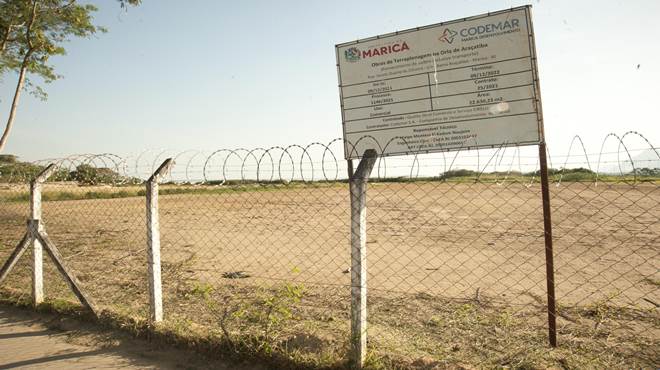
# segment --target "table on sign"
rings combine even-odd
[[[346,134],[356,134],[378,130],[396,129],[402,126],[412,127],[479,119],[499,118],[519,115],[536,114],[534,98],[533,74],[529,55],[518,58],[470,65],[416,74],[342,86],[344,117]],[[429,112],[441,112],[425,118],[423,114]],[[415,115],[418,119],[406,120],[406,116]]]

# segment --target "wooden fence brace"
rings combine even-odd
[[[33,255],[32,290],[33,303],[35,306],[43,302],[44,298],[43,285],[43,249],[42,245],[38,239],[32,237]],[[50,164],[30,182],[30,220],[41,220],[42,214],[42,184],[51,176],[55,169],[55,164]],[[38,223],[39,227],[43,230],[42,223]]]
[[[161,269],[159,216],[158,205],[158,192],[159,182],[162,178],[171,168],[174,163],[172,159],[168,157],[152,175],[148,180],[146,184],[146,210],[147,224],[148,262],[150,309],[150,320],[153,322],[161,322],[163,318]]]
[[[367,210],[366,203],[366,193],[368,179],[376,161],[377,155],[376,150],[370,149],[365,151],[357,168],[349,180],[351,211],[351,346],[350,361],[353,368],[359,369],[363,367],[366,356],[367,334],[367,285],[366,214]]]

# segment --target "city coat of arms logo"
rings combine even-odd
[[[346,60],[350,62],[355,62],[359,60],[360,58],[360,51],[359,49],[355,47],[350,47],[352,48],[349,48],[344,52]]]

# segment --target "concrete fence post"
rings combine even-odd
[[[51,176],[55,169],[55,165],[51,164],[42,171],[30,184],[30,217],[27,222],[27,231],[8,259],[0,269],[0,283],[4,280],[30,245],[33,245],[34,252],[33,257],[33,299],[35,306],[43,302],[43,254],[44,248],[53,262],[83,306],[91,310],[98,319],[100,311],[90,296],[84,292],[81,284],[70,267],[46,232],[41,217],[41,196],[42,184]]]
[[[351,348],[350,359],[352,367],[358,369],[362,369],[366,356],[367,346],[367,258],[366,241],[367,235],[366,230],[367,226],[366,219],[366,197],[367,183],[377,157],[376,150],[368,149],[364,154],[356,170],[349,180],[351,211]]]
[[[43,231],[43,225],[40,221],[42,216],[42,190],[43,184],[52,174],[57,166],[50,164],[30,182],[30,219],[39,221],[38,231]],[[35,306],[43,302],[44,298],[43,285],[43,247],[39,240],[35,238],[32,243],[33,249],[32,291],[33,303]]]
[[[167,158],[152,175],[148,180],[146,184],[146,204],[148,256],[148,272],[149,286],[150,308],[150,320],[155,323],[163,321],[162,292],[160,245],[159,211],[158,208],[158,194],[159,182],[162,178],[170,169],[174,162],[171,158]]]

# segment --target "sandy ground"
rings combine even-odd
[[[515,303],[526,303],[530,294],[545,296],[545,251],[539,186],[526,187],[522,184],[449,184],[420,182],[408,183],[371,184],[368,194],[368,253],[369,287],[374,292],[428,293],[453,298],[471,297],[478,294],[502,297]],[[337,184],[259,191],[244,191],[207,195],[163,195],[160,203],[163,270],[182,268],[202,282],[219,285],[237,271],[252,281],[290,281],[318,285],[348,286],[350,282],[350,214],[348,189],[345,184]],[[614,299],[625,305],[646,305],[644,298],[660,303],[660,187],[653,184],[636,185],[565,183],[552,189],[555,269],[558,299],[566,303],[587,303],[601,299]],[[123,198],[49,202],[43,204],[46,229],[84,281],[108,278],[118,271],[140,276],[145,254],[144,198]],[[8,244],[19,239],[24,227],[20,216],[10,214],[11,221],[2,237]]]
[[[515,337],[519,347],[533,336],[539,353],[546,353],[544,305],[546,301],[545,252],[540,191],[539,185],[418,182],[410,183],[371,183],[368,191],[367,232],[370,338],[389,353],[400,352],[407,356],[453,356],[479,362],[517,348],[506,341]],[[350,242],[350,199],[347,184],[318,184],[311,186],[268,187],[258,190],[242,188],[222,194],[181,194],[160,196],[163,285],[166,317],[172,325],[183,328],[218,327],[218,313],[208,312],[207,297],[235,308],[257,298],[260,287],[280,287],[287,282],[305,286],[304,300],[293,311],[298,320],[287,328],[280,339],[287,343],[298,333],[313,333],[322,348],[338,347],[348,337]],[[601,351],[613,352],[618,364],[655,363],[659,331],[656,305],[660,303],[660,187],[656,184],[622,184],[564,183],[551,187],[556,288],[558,297],[560,338],[575,359],[603,358]],[[142,197],[57,201],[44,202],[45,228],[83,284],[100,306],[134,317],[147,317],[147,299],[145,202]],[[4,260],[24,232],[28,204],[13,202],[0,205],[0,258]],[[30,265],[27,253],[5,284],[29,294]],[[46,294],[75,301],[51,265],[46,263]],[[232,331],[251,330],[258,334],[259,325],[235,322]],[[468,347],[488,337],[491,348],[484,353],[483,346]],[[457,338],[465,338],[459,347],[471,350],[452,352]],[[91,188],[80,187],[70,191],[85,192]]]
[[[0,307],[0,369],[28,368],[33,369],[88,369],[92,368],[109,369],[202,369],[206,368],[225,369],[259,369],[263,367],[223,363],[203,359],[186,352],[169,349],[158,348],[146,342],[129,338],[120,334],[101,330],[72,320],[50,315],[38,314],[22,309],[5,306]]]

